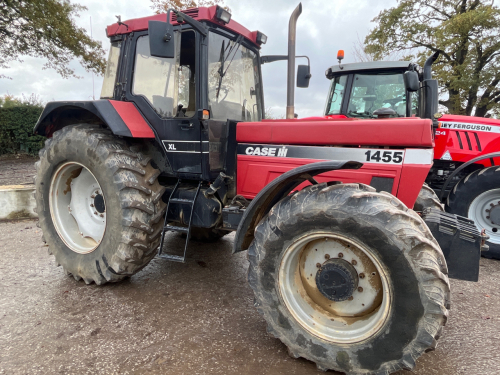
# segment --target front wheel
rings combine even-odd
[[[453,188],[448,197],[446,203],[446,211],[455,214],[467,217],[474,221],[479,231],[485,230],[487,235],[490,237],[487,243],[489,247],[489,251],[482,252],[482,256],[495,259],[500,259],[500,167],[496,166],[475,171],[464,178]]]
[[[421,212],[428,208],[434,208],[440,211],[444,211],[444,205],[440,201],[433,189],[429,187],[425,182],[420,191],[416,201],[413,208],[417,212]]]
[[[259,224],[248,253],[250,264],[248,279],[255,294],[255,306],[268,322],[268,330],[285,344],[293,357],[303,357],[315,362],[320,369],[341,371],[350,374],[386,374],[403,369],[412,369],[417,358],[426,351],[434,349],[447,318],[450,293],[445,260],[440,248],[422,219],[389,193],[377,193],[369,186],[358,184],[333,185],[319,184],[305,189],[280,201]]]

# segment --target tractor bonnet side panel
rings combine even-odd
[[[317,121],[308,122],[292,121],[264,121],[260,123],[239,123],[237,127],[237,172],[237,193],[251,200],[271,181],[289,170],[311,163],[328,160],[343,160],[362,162],[363,168],[356,170],[334,170],[315,177],[318,182],[331,181],[340,181],[344,183],[357,182],[373,186],[379,191],[389,192],[402,200],[408,207],[412,207],[432,164],[433,157],[430,121],[424,120],[410,120],[408,130],[411,136],[405,141],[400,135],[406,126],[400,124],[399,129],[392,128],[393,134],[389,136],[386,132],[385,139],[377,133],[377,128],[382,130],[387,123],[383,122],[376,124],[373,120],[365,121]],[[359,122],[364,131],[352,131]],[[403,142],[421,147],[415,148],[408,148]],[[394,145],[390,149],[377,147],[388,144]],[[398,142],[404,145],[395,147]],[[389,121],[391,126],[397,122]]]
[[[476,157],[498,151],[500,150],[500,120],[468,116],[450,115],[445,115],[439,119],[439,127],[435,132],[435,158],[440,160],[466,162]],[[500,158],[494,158],[493,162],[489,159],[477,162],[487,167],[494,165],[500,165]]]

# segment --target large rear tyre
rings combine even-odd
[[[40,153],[35,184],[36,189],[35,196],[40,225],[45,240],[58,265],[62,265],[66,273],[78,280],[82,279],[87,283],[94,282],[99,285],[120,280],[137,272],[148,264],[155,255],[160,239],[162,219],[166,206],[160,199],[165,189],[159,185],[157,178],[160,172],[149,163],[150,159],[135,151],[127,141],[116,137],[108,130],[92,125],[84,124],[66,127],[54,133],[52,138],[48,139]]]
[[[255,294],[255,305],[268,323],[268,331],[284,343],[293,357],[303,357],[315,362],[320,370],[332,369],[350,374],[388,374],[401,369],[412,369],[421,354],[435,348],[448,314],[450,292],[445,259],[437,243],[421,218],[392,195],[385,193],[378,193],[371,187],[359,184],[332,185],[320,184],[305,189],[280,201],[259,224],[248,253],[250,263],[248,280]]]
[[[413,210],[417,212],[421,212],[428,208],[434,208],[444,212],[444,205],[440,201],[434,190],[429,187],[426,183],[424,183],[420,192],[414,205]]]
[[[485,229],[487,234],[490,238],[487,243],[490,251],[482,252],[482,256],[487,258],[500,259],[500,167],[495,166],[475,171],[464,178],[453,188],[448,197],[446,203],[446,211],[455,214],[467,217],[474,221],[479,231]]]

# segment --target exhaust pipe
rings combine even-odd
[[[424,65],[423,72],[423,80],[433,79],[432,78],[432,64],[436,61],[439,56],[440,52],[438,51],[437,51],[427,59]]]
[[[289,29],[288,52],[288,59],[287,82],[287,96],[286,119],[294,119],[294,100],[295,78],[295,57],[296,35],[296,24],[298,18],[302,12],[302,6],[300,2],[299,4],[295,9],[292,14],[289,21]]]

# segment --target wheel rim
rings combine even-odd
[[[333,343],[352,343],[362,341],[374,335],[381,330],[389,315],[392,295],[386,273],[380,263],[373,254],[360,244],[346,237],[335,234],[320,232],[316,232],[302,237],[290,245],[285,252],[280,265],[278,283],[281,297],[289,311],[301,326],[315,336]],[[347,262],[350,268],[355,270],[358,277],[358,283],[350,297],[346,300],[338,302],[333,301],[325,296],[316,283],[317,273],[324,269],[325,264],[341,260]]]
[[[74,162],[69,162],[60,166],[52,177],[49,193],[49,204],[51,217],[57,232],[66,246],[76,253],[83,254],[91,253],[98,247],[102,240],[106,227],[106,206],[103,191],[95,176],[82,164]]]
[[[485,229],[490,238],[488,241],[496,244],[500,244],[500,189],[492,189],[479,195],[474,199],[469,207],[468,217],[474,221],[479,230]]]

